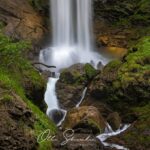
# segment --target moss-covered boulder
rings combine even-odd
[[[91,66],[93,65],[87,64],[74,64],[76,65],[72,65],[72,66],[61,71],[60,78],[57,83],[56,86],[57,95],[60,102],[60,105],[62,108],[69,109],[73,107],[79,102],[80,102],[81,98],[82,98],[82,94],[85,88],[97,73],[97,71]]]
[[[88,64],[79,64],[81,63],[73,65],[72,66],[61,71],[60,80],[61,81],[68,84],[73,84],[77,85],[80,84],[84,84],[86,85],[89,81],[90,80],[97,74],[97,71],[91,66],[93,65],[86,63]]]
[[[136,106],[143,106],[149,102],[150,94],[150,82],[149,78],[150,68],[150,50],[149,52],[150,44],[150,38],[148,37],[144,37],[136,44],[135,44],[133,48],[131,48],[129,52],[126,56],[122,61],[118,60],[113,61],[106,65],[101,73],[95,77],[91,84],[89,89],[91,94],[93,97],[110,105],[114,110],[118,110],[120,112],[125,116],[125,112],[129,112],[131,107]]]
[[[81,133],[86,131],[86,129],[89,133],[91,130],[91,133],[96,134],[104,132],[106,125],[106,123],[104,119],[96,107],[90,106],[81,106],[83,107],[75,108],[74,108],[68,112],[65,120],[63,124],[63,129],[74,129],[80,131]]]
[[[134,112],[135,112],[137,116],[137,120],[133,123],[127,131],[116,137],[113,137],[108,140],[108,141],[113,143],[120,144],[124,143],[124,146],[130,148],[128,149],[141,150],[147,150],[149,149],[150,137],[150,125],[149,127],[150,121],[150,116],[149,118],[150,112],[150,104],[148,104],[142,107],[138,107],[132,108]]]

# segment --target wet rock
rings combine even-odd
[[[108,115],[107,121],[110,125],[114,131],[118,129],[119,129],[119,128],[121,124],[121,119],[118,113],[116,112],[109,114],[109,117]]]
[[[105,120],[104,119],[100,113],[97,109],[98,108],[96,108],[92,106],[81,106],[83,107],[75,108],[74,108],[67,113],[66,119],[63,124],[63,129],[83,129],[84,132],[85,128],[87,131],[92,131],[90,132],[94,134],[101,133],[104,131],[104,130],[106,126]],[[82,130],[79,131],[82,132]]]
[[[107,52],[111,54],[113,56],[119,58],[123,58],[127,53],[127,49],[126,48],[114,47],[107,47],[105,48]]]
[[[50,118],[51,119],[56,123],[54,124],[58,124],[65,114],[66,113],[61,110],[55,109],[54,109],[50,111],[48,115]]]
[[[60,104],[61,108],[65,109],[69,109],[77,105],[77,103],[81,100],[84,89],[92,79],[97,73],[97,71],[89,64],[76,64],[66,69],[62,70],[62,71],[60,75],[60,79],[58,81],[56,85],[56,90],[57,94]]]
[[[103,46],[116,47],[114,46],[118,47],[118,46],[122,47],[126,47],[127,45],[126,36],[122,35],[104,35],[103,37],[103,35],[99,37],[99,40]]]
[[[25,93],[26,97],[30,100],[36,105],[44,112],[46,112],[47,106],[44,100],[44,95],[46,88],[46,82],[45,77],[44,79],[42,75],[41,77],[41,75],[38,71],[31,67],[31,68],[27,69],[29,70],[24,70],[23,74],[23,78],[22,83],[21,83],[24,88]]]
[[[98,70],[102,70],[104,66],[101,61],[97,64],[97,68]]]

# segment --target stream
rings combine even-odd
[[[59,127],[66,117],[67,111],[60,108],[59,104],[59,100],[57,98],[56,89],[56,84],[59,79],[60,70],[68,67],[74,64],[79,63],[91,63],[96,68],[98,63],[100,62],[105,66],[110,60],[102,55],[96,51],[96,49],[94,45],[92,27],[92,0],[75,0],[77,1],[69,0],[50,0],[50,8],[51,12],[50,13],[52,21],[52,42],[48,48],[41,50],[39,60],[43,63],[49,65],[55,65],[56,69],[50,70],[56,73],[56,77],[50,77],[47,84],[47,89],[45,95],[45,101],[48,105],[47,114]],[[114,147],[118,149],[127,150],[125,147],[113,144],[106,143],[105,140],[110,137],[117,135],[126,130],[130,125],[125,125],[121,128],[114,132],[108,124],[108,126],[105,132],[97,137],[103,144],[105,146]],[[76,105],[75,107],[79,107],[85,96],[87,91],[87,87],[86,86],[82,94],[82,97]],[[60,117],[56,116],[56,112],[62,113]]]

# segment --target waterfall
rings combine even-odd
[[[92,37],[92,31],[91,33],[92,25],[92,5],[91,0],[77,0],[77,44],[80,49],[86,51],[84,50],[88,51],[92,50],[93,46],[91,41]]]
[[[100,62],[104,63],[105,64],[109,61],[103,57],[98,53],[95,50],[94,45],[92,39],[93,39],[92,32],[92,0],[50,0],[50,10],[52,29],[52,42],[49,46],[49,47],[41,51],[40,56],[40,61],[48,65],[54,65],[58,68],[52,71],[59,73],[60,69],[65,68],[77,63],[92,63],[96,68],[96,65]],[[58,79],[56,79],[50,78],[47,86],[47,90],[45,94],[45,100],[48,106],[48,110],[47,112],[50,117],[53,118],[55,113],[60,114],[57,118],[67,113],[59,108],[59,104],[55,90],[56,83]],[[56,120],[57,124],[60,124],[61,121]]]
[[[73,35],[74,37],[72,30],[73,32],[73,17],[72,19],[73,12],[71,11],[73,8],[72,4],[72,0],[52,0],[50,1],[51,9],[50,7],[51,13],[52,23],[53,31],[52,36],[53,34],[53,46],[62,47],[67,47],[71,46],[71,45],[73,41]]]
[[[103,57],[98,53],[95,50],[94,43],[93,45],[92,38],[93,40],[92,31],[92,1],[90,0],[50,0],[50,10],[52,26],[52,44],[47,48],[42,51],[41,50],[40,61],[41,61],[47,64],[55,65],[57,68],[56,72],[57,71],[61,70],[60,69],[68,67],[76,63],[85,63],[89,62],[90,63],[91,61],[95,62],[95,66],[100,61],[104,64],[105,64],[109,61]]]

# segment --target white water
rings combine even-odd
[[[77,63],[94,63],[95,68],[100,61],[105,65],[110,61],[105,58],[95,51],[95,48],[92,39],[93,39],[92,30],[92,0],[50,0],[51,11],[52,31],[52,44],[47,48],[41,51],[40,56],[40,61],[48,65],[54,65],[58,68],[53,70],[57,73],[63,68],[65,68]],[[62,112],[63,116],[57,125],[61,125],[64,120],[66,116],[67,111],[60,108],[56,93],[55,91],[56,83],[59,78],[50,78],[47,84],[47,90],[45,94],[45,100],[48,106],[47,114],[49,115],[54,110],[58,110]],[[114,147],[118,149],[127,150],[127,149],[121,146],[113,144],[106,143],[105,140],[110,137],[117,135],[124,131],[130,126],[126,125],[123,128],[118,130],[115,133],[108,124],[108,127],[105,133],[98,136],[98,137],[106,147],[107,146]],[[83,92],[82,97],[76,107],[79,107],[81,103],[85,96],[87,88],[85,88]]]
[[[105,64],[109,61],[103,57],[95,51],[93,50],[95,49],[93,45],[92,38],[92,5],[92,1],[90,0],[50,0],[50,4],[52,27],[52,44],[47,48],[41,51],[40,56],[40,62],[42,62],[48,65],[54,65],[58,68],[51,70],[52,71],[59,73],[60,69],[65,68],[77,63],[83,63],[92,62],[95,67],[100,61],[104,64]],[[48,106],[47,115],[51,111],[55,109],[59,109],[60,111],[59,104],[55,90],[56,83],[58,79],[56,78],[50,78],[47,86],[47,90],[45,94],[45,100]],[[82,98],[78,105],[79,106],[83,99]],[[85,94],[86,91],[82,93]],[[64,113],[64,110],[60,110],[63,111]]]
[[[126,130],[131,126],[129,125],[125,125],[121,128],[116,131],[113,131],[110,125],[108,123],[107,126],[105,133],[101,134],[98,136],[97,137],[103,144],[105,146],[112,147],[110,148],[115,148],[119,150],[129,150],[129,149],[123,146],[122,146],[115,144],[111,144],[104,141],[111,137],[118,135]]]
[[[79,107],[85,97],[85,95],[87,91],[87,86],[83,91],[81,99],[77,105],[75,106],[78,107]]]
[[[41,52],[40,57],[40,61],[50,65],[54,65],[57,66],[56,72],[57,71],[61,70],[60,69],[68,67],[76,63],[85,63],[89,62],[90,63],[91,61],[95,62],[95,66],[100,61],[104,64],[105,64],[109,61],[107,59],[103,57],[95,51],[95,47],[93,45],[92,38],[93,40],[92,29],[92,1],[90,0],[50,0],[52,24],[52,45],[42,51]]]
[[[59,109],[59,107],[56,94],[55,91],[55,87],[56,83],[58,80],[58,78],[49,78],[49,80],[47,84],[47,89],[45,95],[45,102],[47,103],[48,107],[47,112],[48,115],[50,111],[54,109]]]

